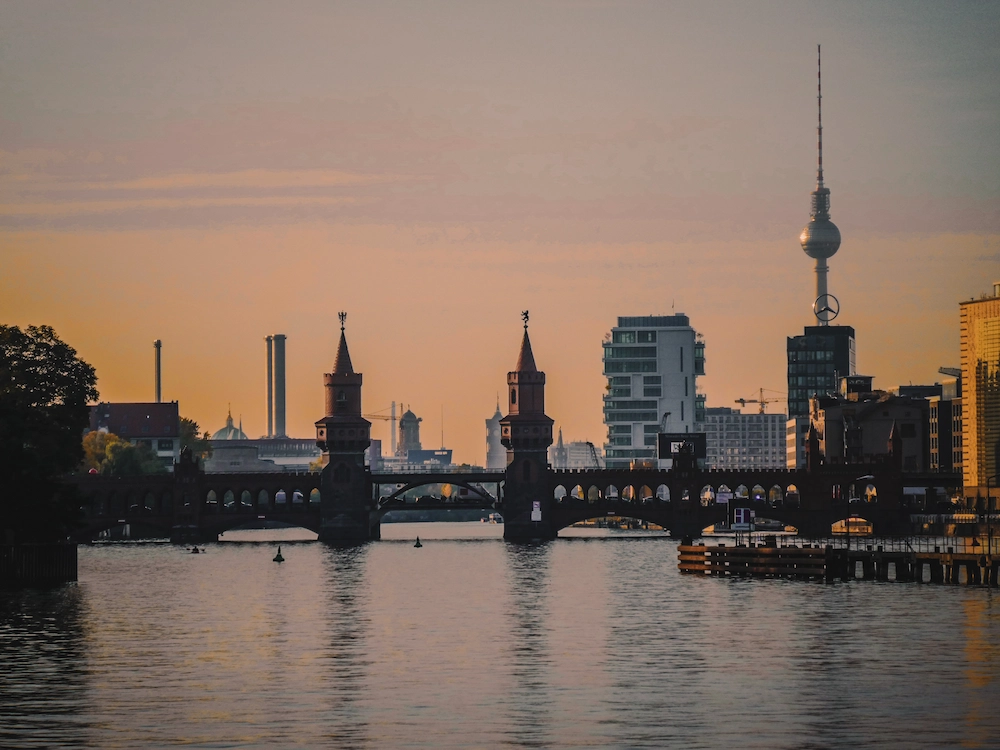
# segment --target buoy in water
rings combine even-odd
[[[279,545],[278,550],[276,555],[273,559],[274,562],[276,562],[280,563],[284,561],[284,559],[281,553],[281,549]]]
[[[419,537],[417,537],[414,546],[415,548],[419,548],[423,546],[420,541]]]

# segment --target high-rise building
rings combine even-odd
[[[503,470],[506,466],[506,450],[503,446],[501,439],[500,421],[502,418],[502,414],[497,403],[496,411],[492,417],[486,420],[487,436],[487,445],[486,468],[490,470]]]
[[[708,407],[704,421],[696,423],[696,431],[706,433],[706,468],[722,470],[753,469],[776,469],[785,468],[786,460],[785,430],[787,418],[785,414],[746,413],[728,407]]]
[[[705,373],[704,343],[692,327],[686,315],[678,313],[670,316],[625,316],[619,318],[603,345],[604,374],[607,378],[607,390],[604,400],[604,421],[608,429],[607,441],[604,447],[607,468],[627,468],[634,459],[655,459],[657,432],[683,433],[695,431],[696,407],[696,378]]]
[[[956,368],[941,367],[938,372],[946,377],[941,384],[941,391],[939,395],[929,397],[929,430],[930,470],[945,473],[962,473],[963,465],[961,398],[961,370]]]
[[[962,386],[962,426],[964,495],[968,498],[985,497],[987,483],[995,489],[1000,480],[997,476],[1000,465],[1000,282],[995,282],[992,295],[960,303],[961,372]]]
[[[787,373],[789,417],[806,416],[809,412],[809,399],[815,396],[837,393],[840,378],[856,375],[856,349],[854,328],[849,326],[806,326],[802,335],[787,338]]]
[[[817,324],[805,327],[803,334],[787,338],[788,420],[786,424],[786,466],[791,469],[804,468],[811,397],[837,393],[839,378],[856,374],[855,332],[851,326],[829,325],[840,313],[839,301],[828,292],[827,277],[829,269],[827,262],[840,248],[841,232],[830,219],[830,190],[824,185],[821,69],[818,63],[817,107],[818,111],[817,140],[817,174],[816,189],[812,192],[810,221],[802,231],[799,238],[802,249],[809,257],[815,259],[816,287],[812,310]]]

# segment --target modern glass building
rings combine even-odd
[[[856,374],[855,332],[852,326],[806,326],[803,335],[787,338],[788,418],[809,415],[809,398],[818,395],[832,394],[838,392],[839,378]]]
[[[668,316],[621,316],[603,344],[604,373],[607,379],[607,389],[604,398],[604,421],[608,429],[607,441],[604,447],[607,468],[628,468],[632,460],[656,459],[656,436],[659,431],[677,433],[694,432],[698,409],[705,402],[696,395],[696,378],[704,373],[704,343],[692,327],[686,314],[676,314]]]
[[[960,303],[960,342],[961,352],[963,469],[966,498],[985,496],[987,481],[992,488],[996,488],[1000,480],[997,476],[1000,463],[1000,282],[994,284],[992,296]]]

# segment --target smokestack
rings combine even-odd
[[[273,337],[269,335],[265,338],[266,344],[267,386],[266,390],[267,406],[267,437],[270,438],[274,436],[273,429],[273,345]]]
[[[285,347],[286,335],[276,333],[273,337],[274,347],[274,407],[275,437],[286,437],[286,408]]]
[[[162,381],[161,358],[162,341],[158,339],[153,342],[155,353],[155,403],[162,403]]]

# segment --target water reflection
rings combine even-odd
[[[334,746],[348,748],[365,747],[368,743],[367,715],[362,700],[366,695],[365,684],[370,665],[368,629],[370,624],[363,602],[366,590],[366,563],[370,545],[355,547],[324,547],[322,560],[325,580],[325,636],[327,644],[324,656],[318,665],[324,689],[325,712],[322,731],[323,738]]]
[[[86,747],[89,724],[87,709],[89,698],[84,640],[84,594],[75,584],[56,589],[41,591],[0,592],[0,747],[41,748],[56,746]]]
[[[550,714],[552,707],[552,694],[548,681],[551,671],[550,647],[548,641],[548,574],[551,542],[532,545],[505,543],[506,573],[509,591],[508,623],[509,635],[507,641],[511,673],[514,679],[513,689],[506,701],[509,742],[522,747],[547,747],[552,744],[549,735]]]

